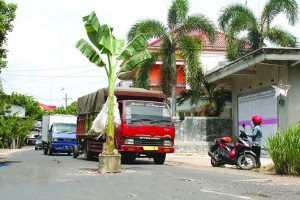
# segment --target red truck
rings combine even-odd
[[[166,96],[160,91],[152,91],[139,88],[115,88],[115,94],[118,102],[121,121],[121,124],[115,128],[115,146],[121,154],[122,163],[131,163],[135,161],[136,157],[146,157],[153,158],[155,164],[163,164],[166,157],[166,153],[174,153],[174,147],[175,129],[171,119],[170,110],[166,102]],[[85,158],[89,160],[99,155],[102,151],[103,145],[105,142],[105,138],[98,137],[89,131],[93,121],[101,110],[103,105],[107,99],[108,93],[107,89],[100,89],[100,90],[82,97],[78,98],[77,105],[77,111],[78,115],[77,120],[77,139],[78,145],[74,147],[73,157],[76,158],[78,155],[83,154]]]

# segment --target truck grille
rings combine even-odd
[[[76,139],[66,138],[58,138],[57,141],[60,142],[76,142]]]
[[[135,138],[134,141],[134,145],[139,146],[163,146],[163,140],[161,139],[149,139]]]

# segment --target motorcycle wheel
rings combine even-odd
[[[214,167],[218,167],[222,166],[218,161],[212,158],[211,159],[211,165]],[[215,151],[213,153],[217,159],[218,156],[218,153],[216,148]]]
[[[221,165],[220,166],[219,161],[218,163],[215,159],[211,158],[211,165],[214,167],[220,167]]]
[[[254,168],[255,168],[256,164],[256,160],[255,159],[252,155],[248,154],[241,154],[238,158],[237,163],[238,167],[242,168],[240,169],[248,170]]]

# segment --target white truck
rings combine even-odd
[[[50,155],[53,153],[66,153],[70,156],[73,150],[73,146],[76,145],[76,127],[77,117],[72,115],[53,114],[55,115],[44,115],[42,119],[42,141],[44,153],[46,155]]]

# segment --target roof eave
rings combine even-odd
[[[300,48],[261,48],[250,53],[214,71],[209,72],[206,76],[206,78],[209,83],[214,82],[221,79],[226,77],[234,73],[238,72],[256,64],[260,63],[264,61],[273,60],[300,60]]]

